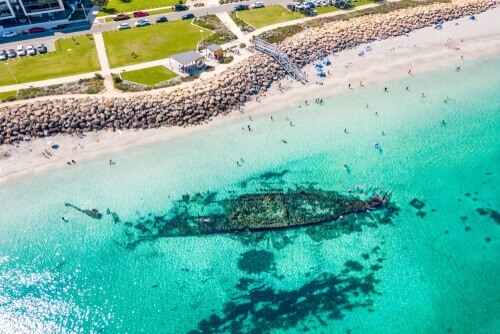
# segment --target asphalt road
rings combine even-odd
[[[116,22],[98,23],[99,18],[96,18],[92,26],[79,27],[55,32],[49,32],[27,36],[18,36],[11,38],[0,38],[0,49],[7,49],[11,48],[15,49],[18,45],[43,44],[47,46],[50,52],[54,50],[54,42],[58,39],[81,35],[89,33],[97,33],[107,31],[116,30],[120,23],[129,23],[133,29],[141,29],[139,28],[134,28],[134,24],[142,18],[132,18],[127,20]],[[187,11],[167,13],[166,14],[152,15],[147,17],[151,24],[155,24],[156,17],[166,16],[168,20],[179,20],[184,15],[188,13],[192,13],[197,17],[207,15],[232,11],[237,4],[245,4],[250,5],[256,1],[245,1],[241,2],[215,6],[195,7]],[[282,4],[292,3],[292,0],[267,0],[263,2],[267,5]],[[258,9],[250,9],[253,10],[260,10]]]

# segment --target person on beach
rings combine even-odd
[[[68,222],[68,221],[64,216],[62,217],[61,217],[64,222]]]
[[[250,125],[247,125],[248,131],[251,131],[251,129]]]
[[[360,81],[360,86],[364,86],[363,83],[363,81]]]
[[[114,163],[110,158],[109,163],[110,167],[111,166],[115,165],[115,161]]]
[[[369,108],[369,106],[370,105],[366,104],[366,108]]]
[[[349,90],[351,88],[351,84],[349,82],[348,86]]]
[[[409,91],[409,86],[407,86],[406,89],[406,91]]]
[[[386,86],[384,89],[385,92],[388,92],[388,88]]]
[[[409,69],[408,74],[411,75],[411,69]]]
[[[346,127],[344,130],[344,133],[348,133]]]
[[[71,160],[72,163],[75,164],[76,164],[75,160]]]
[[[425,95],[426,94],[422,93],[422,97],[425,97]]]
[[[305,99],[305,104],[308,105],[308,101],[306,100]]]
[[[271,120],[275,121],[274,120],[274,119],[272,115],[270,116]]]

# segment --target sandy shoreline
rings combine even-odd
[[[363,46],[341,52],[329,58],[333,64],[328,68],[332,75],[323,79],[316,76],[313,66],[305,67],[310,82],[304,86],[287,78],[281,81],[283,93],[277,90],[277,85],[273,85],[261,102],[252,101],[246,105],[244,113],[235,112],[223,117],[218,117],[205,125],[182,128],[176,127],[134,131],[89,133],[85,138],[59,135],[14,145],[5,145],[0,147],[0,183],[5,183],[52,169],[65,166],[70,160],[81,161],[101,157],[107,160],[106,154],[124,150],[128,148],[164,141],[205,129],[220,123],[247,117],[250,114],[275,112],[280,109],[302,103],[306,100],[312,101],[316,98],[327,98],[348,90],[350,82],[353,89],[362,89],[360,82],[364,85],[383,82],[407,76],[410,68],[413,75],[448,65],[451,70],[460,65],[463,60],[469,60],[500,54],[500,7],[475,16],[476,22],[465,18],[443,24],[443,29],[425,28],[412,32],[408,35],[371,43],[372,51],[368,52],[362,57],[357,54],[362,51]],[[51,149],[50,143],[55,143],[60,147],[56,150]],[[50,159],[45,150],[52,154]],[[315,84],[321,81],[322,85]]]

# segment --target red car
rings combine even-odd
[[[46,28],[42,27],[32,27],[34,28],[30,28],[28,32],[31,34],[34,33],[42,33],[46,31]]]
[[[149,16],[149,13],[144,11],[137,11],[133,13],[133,15],[135,18]]]

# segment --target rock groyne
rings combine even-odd
[[[146,129],[164,126],[185,126],[199,124],[221,114],[227,114],[249,100],[255,92],[266,90],[271,84],[285,77],[285,71],[274,61],[267,56],[256,52],[252,57],[225,71],[218,76],[196,82],[191,86],[177,89],[170,93],[160,92],[155,95],[148,94],[131,97],[98,97],[70,98],[29,102],[7,106],[0,108],[0,145],[21,142],[25,137],[36,138],[60,134],[69,134],[121,129]],[[359,17],[348,21],[328,23],[321,27],[308,29],[283,41],[279,46],[300,66],[304,66],[321,57],[379,39],[385,39],[396,36],[440,22],[448,21],[483,12],[499,5],[500,0],[480,0],[451,3],[442,3],[396,11],[386,14],[381,14]]]

